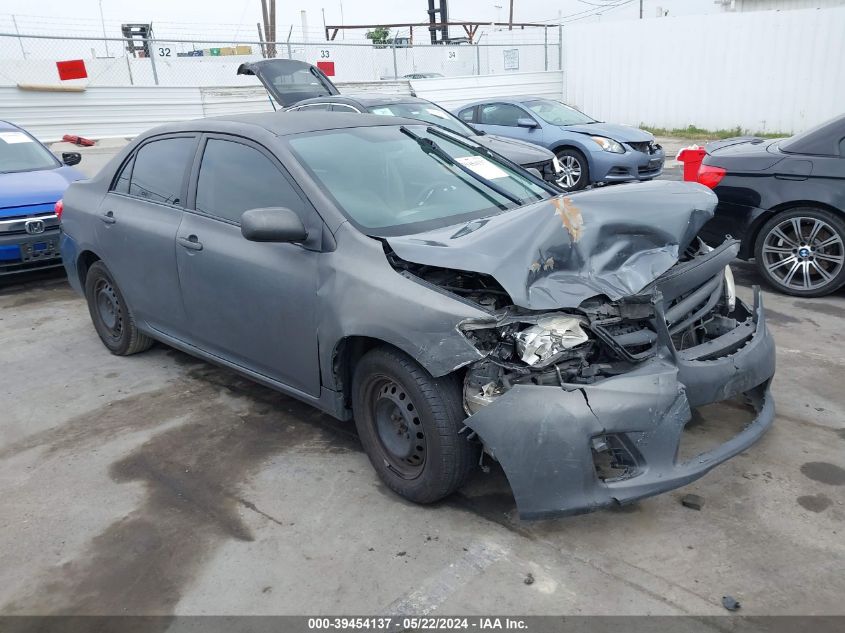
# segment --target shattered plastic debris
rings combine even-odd
[[[689,508],[696,510],[701,510],[704,504],[704,498],[699,495],[693,494],[686,494],[681,500],[682,505]]]
[[[556,209],[555,213],[560,216],[564,227],[570,235],[573,242],[577,242],[580,238],[583,230],[584,222],[580,209],[573,203],[570,197],[559,197],[552,200]]]

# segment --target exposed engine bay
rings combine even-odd
[[[491,313],[491,321],[464,321],[459,330],[484,355],[483,359],[467,366],[464,376],[464,409],[471,416],[516,385],[557,386],[567,391],[631,371],[635,366],[660,352],[660,331],[667,331],[675,351],[696,348],[735,329],[742,323],[751,323],[752,315],[743,306],[737,307],[734,283],[730,268],[726,267],[697,287],[676,297],[664,306],[659,279],[638,295],[614,301],[600,295],[584,301],[577,309],[553,312],[528,310],[512,305],[507,292],[489,275],[416,264],[402,260],[385,245],[389,262],[400,273],[471,302]],[[681,257],[676,267],[693,265],[712,256],[714,250],[698,239]],[[674,268],[665,274],[670,278]]]

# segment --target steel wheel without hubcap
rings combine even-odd
[[[796,216],[784,219],[769,230],[762,243],[760,264],[774,281],[786,290],[805,291],[817,291],[829,285],[839,277],[845,263],[845,247],[842,237],[835,227],[823,220],[815,217]]]
[[[106,279],[102,278],[97,280],[94,290],[96,301],[97,314],[102,324],[109,334],[116,339],[120,338],[123,327],[123,318],[122,311],[119,299],[112,285]]]
[[[432,503],[450,494],[460,486],[478,460],[478,444],[469,441],[461,431],[464,427],[461,383],[456,375],[433,377],[420,364],[403,352],[385,345],[370,349],[356,362],[350,393],[355,422],[362,445],[372,465],[385,485],[408,500],[418,503]]]
[[[558,160],[562,168],[557,181],[558,185],[565,189],[570,189],[574,187],[581,178],[582,170],[581,164],[577,157],[570,155],[566,155]]]
[[[382,449],[385,465],[404,479],[412,479],[418,477],[425,465],[426,451],[426,442],[425,435],[414,405],[405,389],[398,383],[386,377],[381,377],[370,385],[371,406],[378,439]]]
[[[119,355],[129,355],[146,350],[153,344],[153,340],[138,330],[130,310],[111,274],[102,261],[95,261],[88,270],[84,282],[86,299],[90,315],[98,335],[106,347],[113,353]]]

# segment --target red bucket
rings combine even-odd
[[[681,150],[677,156],[677,160],[683,163],[684,167],[684,181],[697,181],[697,177],[700,166],[707,152],[703,148],[693,147],[689,147]]]

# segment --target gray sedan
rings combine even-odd
[[[468,104],[456,111],[460,119],[487,133],[534,143],[554,152],[562,168],[561,187],[571,191],[582,189],[591,184],[606,184],[654,179],[662,173],[665,157],[662,147],[655,143],[652,133],[629,126],[602,122],[559,101],[540,97],[526,96],[492,99]]]
[[[714,194],[698,184],[659,181],[634,188],[605,188],[563,198],[546,183],[467,139],[419,121],[361,114],[303,113],[292,117],[267,114],[202,120],[163,126],[140,136],[93,179],[71,185],[64,199],[61,250],[71,285],[86,296],[93,324],[104,345],[118,356],[142,352],[157,340],[231,369],[346,421],[354,418],[363,447],[384,484],[411,501],[430,504],[456,490],[481,460],[499,460],[507,475],[523,518],[576,513],[634,500],[684,485],[752,445],[771,424],[774,410],[769,386],[774,370],[774,348],[757,291],[754,306],[737,299],[727,265],[739,248],[732,239],[711,250],[694,238],[717,204]],[[680,439],[693,408],[742,395],[755,411],[738,435],[687,462],[676,459]]]

